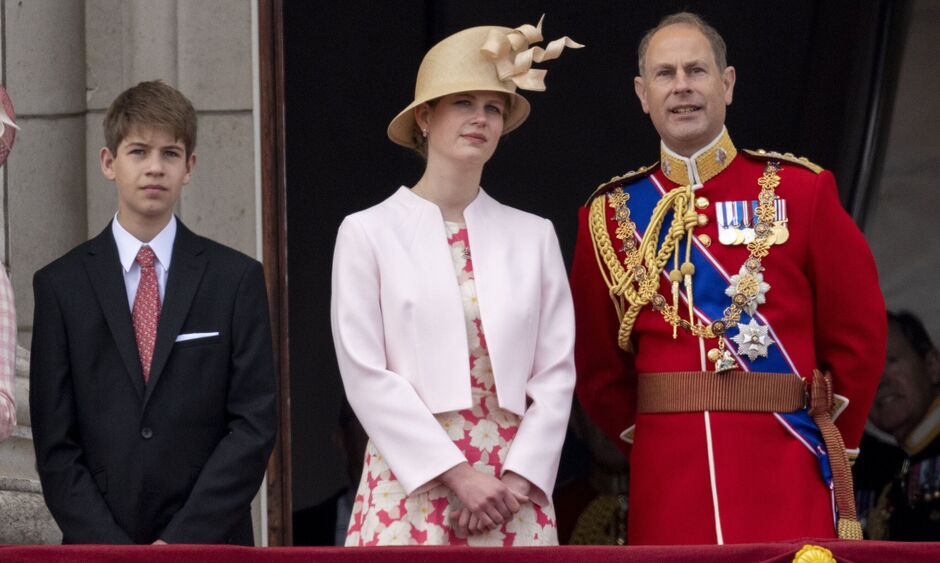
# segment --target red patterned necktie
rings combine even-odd
[[[155,254],[149,246],[142,246],[135,259],[140,266],[140,279],[134,302],[132,315],[136,339],[145,383],[149,380],[151,366],[161,306],[158,284],[155,267]]]

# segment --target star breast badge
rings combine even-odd
[[[746,299],[742,308],[746,312],[751,316],[755,313],[759,305],[766,303],[766,293],[770,290],[770,285],[764,281],[763,274],[758,271],[752,272],[743,264],[738,274],[733,275],[730,279],[731,283],[725,292],[727,296],[732,297],[738,294],[742,294]]]
[[[746,355],[752,362],[759,357],[767,357],[769,346],[773,345],[774,341],[769,335],[769,330],[767,326],[761,326],[752,318],[749,323],[745,325],[738,325],[738,334],[731,338],[738,346],[738,355]]]

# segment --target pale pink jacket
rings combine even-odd
[[[331,315],[335,348],[347,396],[364,428],[409,495],[436,485],[435,477],[466,459],[432,414],[471,408],[469,353],[462,302],[440,208],[403,187],[381,204],[346,217],[339,229],[333,262]],[[574,314],[565,268],[551,221],[500,204],[482,190],[465,211],[479,306],[500,406],[523,417],[502,469],[522,475],[551,498],[570,411],[575,375],[573,360]]]

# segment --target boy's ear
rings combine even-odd
[[[188,184],[191,180],[192,173],[195,167],[197,159],[195,153],[191,153],[188,158],[186,164],[187,168],[187,172],[184,178],[183,185]]]
[[[110,181],[114,181],[116,176],[113,166],[114,160],[114,156],[107,147],[103,147],[100,151],[100,164],[103,175]]]

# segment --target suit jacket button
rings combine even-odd
[[[152,429],[148,427],[143,427],[140,432],[141,436],[145,439],[149,439],[153,437],[153,433]]]

